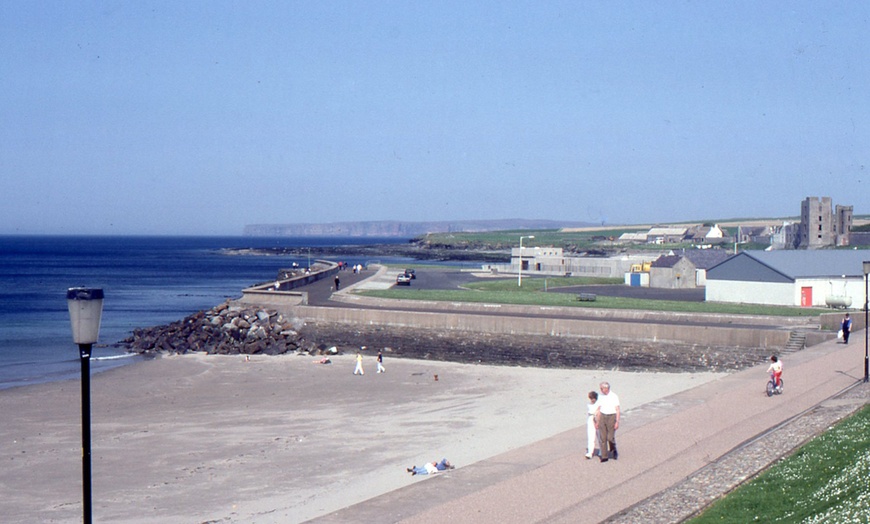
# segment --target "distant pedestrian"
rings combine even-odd
[[[381,351],[379,349],[377,357],[377,373],[384,373],[385,369],[383,365],[383,356]]]
[[[596,412],[596,422],[595,426],[599,433],[599,441],[601,462],[606,462],[612,454],[614,460],[618,459],[618,455],[615,438],[615,432],[618,428],[621,414],[619,400],[618,396],[610,390],[610,384],[607,382],[602,382],[599,387],[601,392],[598,397]]]
[[[849,336],[851,331],[852,325],[852,320],[847,312],[841,324],[841,328],[843,333],[844,344],[848,344]]]
[[[597,431],[595,425],[595,419],[597,408],[598,394],[595,390],[588,393],[587,416],[587,451],[585,455],[586,459],[591,459],[595,454],[597,438]]]
[[[362,353],[357,353],[356,360],[356,366],[354,371],[354,375],[364,375],[364,372],[362,364],[363,358],[361,354]]]
[[[340,280],[338,275],[337,274],[334,278],[335,290],[338,291],[340,286]]]

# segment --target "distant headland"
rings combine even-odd
[[[577,228],[599,225],[586,222],[527,219],[500,219],[490,220],[440,221],[418,222],[394,221],[373,221],[283,224],[261,224],[245,225],[243,235],[248,236],[259,236],[328,237],[333,236],[356,237],[405,237],[409,238],[432,233],[502,231],[515,229],[519,230]]]

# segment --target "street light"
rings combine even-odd
[[[523,248],[522,243],[524,238],[533,239],[535,238],[534,234],[529,236],[520,236],[519,251],[519,260],[518,283],[518,287],[521,287],[522,272],[523,258]]]
[[[79,346],[81,366],[82,431],[83,489],[83,523],[88,524],[92,523],[91,468],[90,402],[90,355],[93,344],[97,342],[99,333],[103,299],[103,289],[77,288],[69,288],[67,294],[67,299],[74,343]]]
[[[870,328],[870,323],[868,323],[868,275],[870,275],[870,261],[863,261],[863,270],[865,282],[865,302],[864,306],[865,318],[864,326],[865,338],[865,348],[864,371],[864,383],[870,382],[870,353],[868,353],[868,339]]]

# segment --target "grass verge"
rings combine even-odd
[[[870,523],[870,405],[863,409],[805,445],[789,457],[777,463],[755,479],[715,503],[700,516],[687,522],[691,524],[766,522],[834,523]]]
[[[818,316],[820,309],[743,304],[694,302],[640,299],[598,295],[596,300],[591,302],[579,302],[574,293],[549,293],[544,290],[559,286],[594,285],[622,285],[622,279],[589,278],[585,277],[559,277],[554,279],[532,278],[523,280],[523,286],[518,288],[516,279],[494,279],[470,283],[466,289],[454,290],[398,289],[372,290],[362,291],[362,295],[382,298],[415,300],[548,306],[557,307],[589,307],[593,308],[680,312],[777,316]]]

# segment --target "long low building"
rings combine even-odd
[[[865,294],[863,261],[870,260],[870,250],[789,250],[785,251],[744,251],[709,269],[706,276],[706,301],[711,302],[724,302],[813,307],[835,307],[863,309]]]
[[[498,272],[515,274],[521,270],[527,276],[562,276],[567,275],[591,277],[622,278],[624,274],[630,271],[632,265],[652,261],[659,257],[662,253],[654,253],[633,255],[625,254],[609,257],[566,255],[562,248],[552,247],[525,247],[511,249],[511,264],[491,264],[483,267]]]

